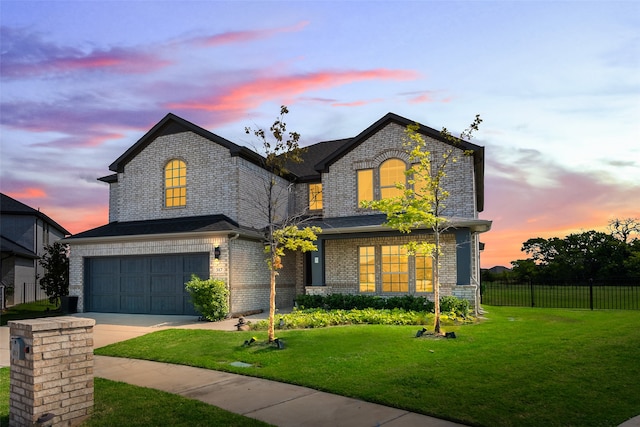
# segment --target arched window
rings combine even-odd
[[[186,206],[186,165],[184,161],[175,159],[168,162],[164,169],[165,185],[165,207],[181,207]]]
[[[381,164],[379,169],[380,189],[380,197],[383,199],[402,195],[402,190],[396,188],[396,183],[406,183],[406,175],[405,177],[406,164],[400,159],[394,158],[387,160]]]

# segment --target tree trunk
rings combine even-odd
[[[440,240],[440,235],[439,230],[437,224],[434,230],[435,245],[434,262],[433,271],[434,293],[434,309],[435,313],[434,324],[434,334],[441,334],[440,323],[440,304],[439,289],[440,285],[439,278],[439,262]]]
[[[276,277],[277,273],[273,266],[270,271],[270,289],[269,312],[268,341],[270,343],[275,340],[275,325],[276,293]],[[275,261],[275,255],[272,254],[272,266]]]

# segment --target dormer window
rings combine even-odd
[[[164,173],[165,191],[165,207],[169,208],[186,206],[186,165],[184,161],[175,159],[169,161],[165,167]]]
[[[309,193],[309,210],[322,210],[323,206],[323,202],[322,185],[321,183],[313,183],[308,185]]]

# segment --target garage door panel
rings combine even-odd
[[[139,275],[124,275],[120,277],[120,288],[119,286],[120,293],[127,294],[143,294],[147,291],[148,285],[149,276]]]
[[[87,303],[90,311],[99,312],[117,312],[116,308],[119,306],[119,296],[115,295],[107,295],[93,296],[89,297],[89,301]]]
[[[116,294],[118,290],[117,288],[116,275],[112,275],[106,276],[102,275],[100,276],[96,276],[92,282],[92,286],[94,293],[103,295],[108,294]]]
[[[176,272],[181,271],[182,265],[182,259],[178,257],[172,256],[161,256],[152,258],[151,263],[151,271],[154,273],[171,273],[175,274]]]
[[[204,279],[209,278],[209,253],[171,255],[91,258],[85,260],[85,308],[90,311],[103,312],[173,314],[197,315],[183,284],[190,279],[193,273]]]
[[[180,303],[181,297],[168,297],[152,296],[150,302],[151,300],[151,307],[150,312],[156,314],[183,314],[184,312],[183,308]]]
[[[120,295],[120,311],[124,313],[135,313],[139,314],[148,313],[149,309],[148,298],[143,295]]]
[[[186,255],[183,259],[183,264],[182,271],[193,272],[201,278],[209,278],[209,261],[208,257],[204,257],[195,255]]]
[[[130,274],[134,273],[145,274],[148,270],[148,258],[138,257],[124,257],[121,261],[121,272],[124,274]]]
[[[177,293],[182,294],[182,289],[176,286],[176,275],[153,275],[151,279],[151,294],[173,294]]]
[[[91,264],[91,268],[95,274],[106,274],[110,275],[119,273],[120,265],[119,259],[105,258],[93,258]]]

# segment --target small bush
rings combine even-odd
[[[464,299],[460,299],[454,296],[445,296],[440,299],[440,309],[441,313],[454,313],[455,315],[463,318],[468,316],[470,309],[470,305],[468,300]]]
[[[228,302],[229,292],[225,284],[222,280],[214,279],[203,280],[193,274],[191,280],[185,284],[185,288],[191,296],[192,303],[198,312],[206,319],[210,321],[217,321],[226,317],[229,312],[229,306]]]
[[[407,295],[387,298],[369,295],[331,294],[326,296],[314,295],[300,295],[296,298],[296,302],[299,307],[307,309],[318,308],[322,308],[328,310],[352,310],[356,309],[361,310],[370,308],[375,309],[402,309],[408,311],[428,311],[433,312],[434,308],[434,303],[424,297],[420,296]]]

